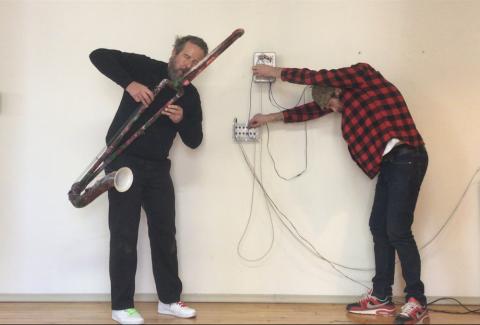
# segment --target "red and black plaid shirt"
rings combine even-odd
[[[397,88],[383,77],[380,73],[365,63],[359,63],[350,67],[330,70],[313,71],[308,69],[296,69],[288,68],[282,69],[281,79],[288,82],[307,85],[323,85],[342,89],[340,99],[344,107],[342,114],[342,134],[348,145],[349,151],[353,159],[370,178],[374,178],[379,172],[383,152],[388,141],[394,137],[406,143],[416,147],[424,144],[423,139],[416,128],[403,97]],[[303,105],[283,111],[284,122],[299,122],[321,117],[333,111],[323,110],[313,101]]]

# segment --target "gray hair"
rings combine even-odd
[[[205,41],[201,38],[196,36],[188,35],[189,36],[179,37],[177,35],[174,45],[174,49],[176,54],[180,53],[183,49],[186,43],[189,42],[199,47],[203,50],[205,55],[209,54],[208,53],[208,46]]]

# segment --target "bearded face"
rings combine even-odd
[[[188,71],[205,57],[206,53],[198,46],[190,42],[187,42],[182,50],[177,54],[174,49],[168,63],[168,73],[171,80],[176,80],[184,76]]]

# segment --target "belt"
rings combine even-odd
[[[418,152],[424,152],[426,148],[422,145],[417,147],[412,146],[408,144],[401,144],[396,146],[388,153],[382,158],[386,158],[395,155],[400,156],[407,153]]]

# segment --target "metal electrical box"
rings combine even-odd
[[[233,128],[233,137],[235,142],[256,142],[259,140],[260,136],[259,129],[257,128],[249,128],[247,123],[238,123],[236,118],[234,119]]]
[[[275,59],[275,52],[255,52],[254,54],[253,61],[253,65],[261,65],[259,64],[268,65],[274,67],[276,66]],[[273,77],[269,78],[265,78],[254,76],[254,82],[261,83],[265,83],[274,82],[275,78]]]

